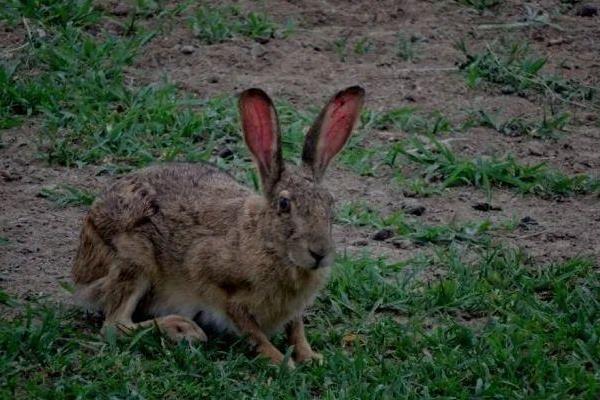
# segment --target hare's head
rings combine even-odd
[[[307,134],[302,154],[302,165],[296,166],[285,164],[282,159],[281,140],[276,111],[270,98],[261,89],[248,89],[240,95],[239,105],[245,142],[252,154],[260,175],[263,192],[269,206],[264,221],[267,227],[265,239],[278,254],[296,266],[309,269],[330,266],[334,257],[334,244],[332,239],[333,197],[321,183],[325,170],[333,158],[345,145],[358,119],[364,99],[364,90],[356,85],[336,94],[323,109]]]

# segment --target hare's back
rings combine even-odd
[[[189,197],[196,199],[212,198],[217,199],[226,199],[242,197],[249,193],[249,189],[237,182],[232,176],[215,166],[207,163],[192,164],[188,163],[170,163],[172,164],[156,165],[141,170],[129,176],[129,179],[136,181],[142,185],[147,184],[152,188],[158,200],[176,196]]]
[[[249,189],[239,183],[231,176],[213,165],[205,164],[172,163],[152,166],[135,172],[120,179],[95,201],[90,212],[94,224],[103,238],[108,239],[116,234],[137,229],[151,220],[162,225],[169,231],[188,229],[194,226],[220,230],[215,224],[222,218],[214,218],[219,215],[224,217],[233,212],[250,193]]]

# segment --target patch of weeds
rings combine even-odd
[[[521,218],[518,218],[515,214],[508,219],[502,221],[498,223],[498,229],[503,230],[507,232],[512,232],[519,228],[519,227],[522,222],[521,223]]]
[[[489,220],[461,223],[452,222],[446,225],[432,226],[423,225],[420,221],[408,218],[402,211],[397,211],[385,216],[361,202],[350,202],[342,204],[335,217],[338,223],[367,227],[375,229],[391,229],[395,235],[410,239],[416,243],[423,245],[427,244],[448,245],[454,242],[463,242],[483,245],[488,244],[490,240],[488,232],[493,227]]]
[[[335,39],[332,45],[333,45],[334,52],[335,52],[341,62],[345,62],[347,60],[348,52],[347,45],[348,47],[348,37],[341,37],[336,39]]]
[[[4,237],[0,237],[0,246],[9,244],[10,243],[9,239]]]
[[[115,86],[122,83],[122,68],[131,62],[139,47],[150,39],[148,35],[126,40],[109,37],[103,39],[94,37],[79,28],[69,25],[65,27],[58,27],[43,37],[34,37],[35,47],[30,47],[23,57],[14,61],[10,64],[0,63],[0,115],[5,117],[2,126],[6,128],[18,124],[22,117],[42,113],[49,115],[70,114],[69,108],[79,108],[82,100],[94,99],[101,100],[99,94],[112,94],[115,90]]]
[[[189,101],[178,96],[175,88],[171,85],[159,86],[150,85],[139,89],[130,90],[119,86],[120,92],[98,93],[106,96],[105,101],[87,103],[87,112],[67,115],[57,115],[49,121],[45,146],[48,150],[48,161],[64,165],[69,165],[104,162],[143,165],[155,160],[172,160],[183,154],[190,160],[200,151],[193,144],[199,134],[198,129],[201,125],[201,120],[189,107]]]
[[[357,55],[364,55],[373,51],[374,49],[374,45],[371,40],[366,37],[363,37],[358,39],[354,45],[354,53]]]
[[[343,36],[336,39],[332,42],[332,46],[333,50],[341,62],[346,62],[350,54],[354,53],[353,54],[357,56],[361,56],[370,53],[374,51],[375,47],[374,43],[367,37],[360,37],[352,41],[354,42],[352,45],[348,36]]]
[[[474,159],[465,158],[456,154],[446,145],[430,137],[428,144],[417,138],[411,141],[412,148],[408,149],[404,143],[396,143],[386,158],[392,167],[398,155],[402,155],[411,161],[425,166],[428,179],[435,177],[442,179],[442,187],[448,187],[462,185],[470,185],[484,188],[490,198],[492,186],[516,188],[523,193],[530,193],[542,196],[565,196],[574,194],[595,192],[600,189],[600,179],[587,175],[567,175],[549,168],[543,163],[532,165],[523,165],[510,156],[501,158],[487,157],[481,157]]]
[[[289,103],[284,101],[277,101],[276,106],[281,127],[283,154],[284,158],[298,164],[300,160],[305,138],[305,134],[318,114],[315,110],[299,110]]]
[[[533,121],[525,119],[521,117],[516,117],[502,121],[497,117],[483,110],[477,110],[470,113],[468,118],[467,125],[474,126],[481,126],[491,128],[504,135],[511,136],[521,136],[526,135],[538,138],[559,138],[565,132],[565,128],[570,120],[570,115],[567,113],[547,116],[545,112],[542,120]]]
[[[501,0],[455,0],[460,4],[473,8],[481,13],[485,11],[490,10],[501,4]]]
[[[44,188],[40,191],[39,196],[48,199],[60,207],[79,206],[91,206],[96,196],[96,194],[84,189],[82,189],[68,185],[58,185],[60,186]]]
[[[258,40],[266,40],[275,36],[277,31],[281,31],[284,35],[289,33],[289,27],[285,29],[274,22],[264,13],[251,12],[244,14],[238,7],[232,6],[215,7],[203,6],[198,8],[197,12],[190,20],[191,25],[195,35],[205,43],[210,44],[220,43],[228,40],[236,36],[243,36]]]
[[[40,85],[21,82],[15,74],[17,65],[5,65],[0,62],[0,129],[6,129],[11,127],[20,125],[22,121],[22,117],[37,112],[40,106],[49,102],[49,97],[46,91]]]
[[[404,61],[412,61],[416,60],[417,56],[417,47],[419,39],[416,36],[412,35],[409,37],[401,33],[399,33],[396,38],[396,56],[397,56]]]
[[[418,177],[414,178],[408,178],[399,173],[394,176],[399,186],[401,186],[405,195],[411,197],[428,197],[441,194],[442,190],[437,186],[426,180]]]
[[[62,27],[70,26],[85,27],[90,26],[98,22],[102,15],[100,11],[94,8],[93,0],[63,0],[59,1],[53,0],[6,0],[0,9],[0,20],[7,21],[10,25],[15,26],[23,21],[23,18],[38,21],[42,26],[47,27],[57,26]]]
[[[585,102],[595,107],[600,104],[599,88],[586,85],[575,80],[554,76],[544,75],[540,73],[546,62],[545,58],[531,55],[529,45],[520,43],[503,43],[494,46],[488,45],[482,53],[471,53],[467,48],[464,42],[459,42],[456,47],[466,56],[466,61],[459,66],[465,72],[467,83],[470,87],[475,87],[484,81],[495,84],[502,85],[505,93],[519,92],[524,93],[528,91],[556,98],[561,101],[578,105],[579,102]]]
[[[140,15],[145,18],[149,18],[155,16],[163,14],[169,14],[173,15],[178,13],[183,9],[187,8],[188,4],[179,5],[173,8],[169,8],[167,0],[134,0],[135,10],[135,15]]]
[[[425,115],[417,112],[417,109],[413,107],[403,107],[375,114],[373,115],[371,124],[372,128],[380,130],[388,130],[399,129],[408,133],[416,133],[430,135],[437,135],[441,133],[446,133],[450,132],[454,129],[450,121],[440,112],[433,112]]]
[[[341,204],[336,214],[336,221],[339,223],[357,226],[365,226],[377,229],[387,228],[393,226],[397,227],[406,226],[406,229],[398,229],[402,231],[408,231],[410,230],[405,223],[405,216],[403,212],[395,212],[385,217],[381,216],[379,212],[371,208],[365,202],[349,202]]]

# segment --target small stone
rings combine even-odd
[[[516,91],[514,87],[510,85],[506,85],[501,88],[501,93],[507,95],[514,94]]]
[[[4,181],[9,182],[19,180],[22,178],[21,176],[17,174],[13,174],[8,171],[0,170],[0,176]]]
[[[598,7],[594,5],[590,4],[585,4],[581,6],[577,12],[578,17],[579,16],[586,17],[592,17],[598,15]]]
[[[365,239],[360,239],[353,242],[352,243],[353,246],[362,247],[366,246],[368,245],[368,241]]]
[[[544,156],[546,153],[543,147],[543,144],[539,142],[531,142],[527,147],[528,152],[530,155],[537,156]]]
[[[493,206],[492,204],[485,202],[479,202],[472,205],[472,208],[476,210],[483,211],[502,211],[501,207]]]
[[[194,53],[195,49],[194,46],[190,45],[185,45],[180,48],[181,53],[188,55]]]
[[[264,46],[258,43],[255,43],[252,45],[251,52],[252,57],[257,58],[259,58],[263,56],[267,53],[267,51]]]
[[[384,141],[391,142],[397,141],[398,139],[394,133],[392,132],[387,131],[383,131],[377,133],[378,138]]]
[[[111,12],[111,13],[116,16],[123,16],[127,15],[130,11],[130,7],[127,3],[123,2],[120,2],[114,6]]]
[[[209,76],[208,82],[211,83],[217,83],[219,82],[219,78],[216,76],[211,76],[210,78]]]
[[[408,249],[412,247],[412,243],[410,240],[404,239],[398,239],[392,241],[392,245],[396,248],[401,249]]]
[[[519,224],[518,227],[524,229],[528,229],[532,226],[536,226],[540,224],[533,218],[529,216],[526,216],[521,219]]]
[[[424,206],[420,205],[405,205],[407,206],[403,206],[403,209],[406,214],[412,215],[419,216],[423,215],[426,209]]]
[[[394,236],[394,232],[390,229],[382,229],[375,233],[372,237],[373,240],[378,241],[384,241],[393,237]]]
[[[221,158],[226,159],[230,159],[232,158],[234,154],[232,150],[226,147],[225,147],[220,150],[219,149],[218,156]]]
[[[550,46],[554,46],[562,44],[566,42],[566,40],[562,37],[558,37],[560,38],[550,39],[547,44],[550,48]]]

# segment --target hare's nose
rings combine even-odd
[[[318,267],[321,261],[325,256],[325,255],[320,254],[313,251],[309,249],[309,251],[310,255],[314,258],[315,262],[315,267]]]

